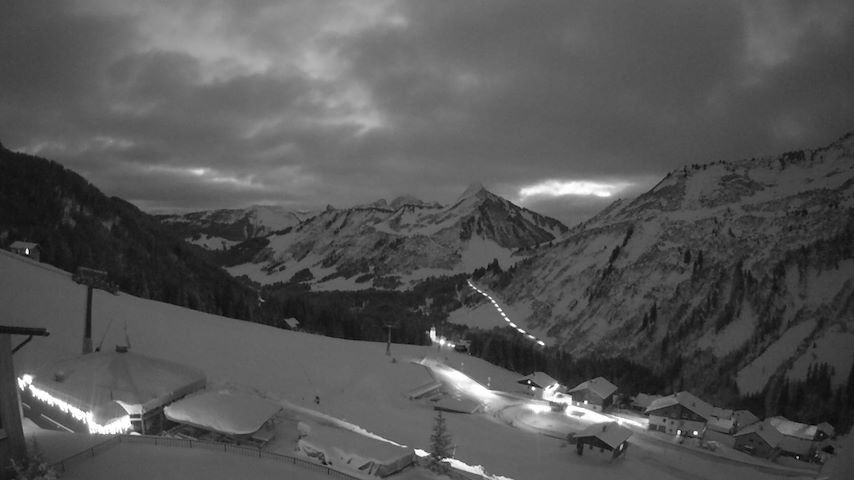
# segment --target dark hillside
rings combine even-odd
[[[105,270],[121,290],[131,294],[239,319],[263,321],[264,317],[259,308],[256,293],[201,257],[190,247],[155,219],[124,200],[106,196],[78,174],[55,162],[34,156],[12,152],[0,146],[0,247],[5,248],[17,239],[38,243],[41,249],[41,261],[71,272],[82,266]]]

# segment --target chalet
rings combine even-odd
[[[606,450],[612,452],[612,458],[617,458],[625,452],[628,445],[627,439],[632,435],[632,431],[613,422],[595,424],[576,434],[570,436],[570,443],[575,442],[576,446],[576,451],[578,455],[583,455],[584,446],[588,445],[589,449],[600,448],[600,453]]]
[[[834,433],[833,427],[825,422],[818,425],[809,425],[802,423],[793,421],[781,416],[766,419],[783,435],[780,445],[781,454],[805,460],[809,460],[814,455],[816,451],[827,443]]]
[[[529,388],[531,393],[539,398],[549,401],[555,404],[564,404],[564,406],[571,403],[572,397],[566,394],[566,388],[558,383],[559,382],[544,372],[534,372],[516,382]]]
[[[15,241],[10,245],[9,249],[11,252],[19,255],[28,257],[36,261],[40,261],[40,249],[38,244],[29,242],[21,241]]]
[[[743,428],[734,435],[734,448],[754,456],[770,459],[773,459],[780,454],[780,445],[783,440],[783,436],[768,420],[753,424]]]
[[[274,425],[276,415],[282,410],[282,406],[256,396],[237,393],[214,391],[206,391],[184,398],[164,407],[163,412],[167,419],[181,425],[174,431],[179,432],[183,429],[201,433],[191,433],[187,435],[195,438],[202,435],[210,436],[215,440],[226,440],[240,444],[248,443],[260,447],[264,446],[274,438]]]
[[[613,395],[616,391],[617,387],[603,377],[598,377],[581,383],[567,392],[572,396],[573,404],[594,410],[601,411],[611,405],[613,399]]]
[[[679,436],[694,437],[701,437],[711,416],[712,406],[688,392],[684,391],[660,398],[652,402],[645,412],[649,417],[649,429]]]
[[[21,376],[18,380],[25,415],[41,426],[48,428],[88,433],[116,433],[134,431],[145,434],[158,433],[164,429],[163,407],[184,396],[204,388],[206,383],[204,374],[194,369],[175,363],[130,352],[124,347],[117,347],[116,352],[98,352],[50,363],[35,371]]]
[[[531,391],[535,391],[538,389],[543,390],[554,385],[559,385],[558,381],[547,374],[543,372],[534,372],[517,381],[517,383],[529,387]]]

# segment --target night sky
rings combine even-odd
[[[449,203],[472,181],[527,207],[573,224],[618,198],[635,196],[681,165],[742,158],[826,145],[854,127],[854,1],[835,1],[449,1],[283,1],[279,0],[201,1],[60,1],[10,0],[0,8],[0,140],[8,148],[53,159],[78,172],[108,194],[120,196],[149,211],[168,211],[278,204],[293,209],[349,206],[404,194]]]

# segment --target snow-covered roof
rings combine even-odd
[[[639,393],[634,397],[632,399],[632,405],[643,408],[648,408],[653,401],[662,397],[658,395],[651,395],[643,393]]]
[[[654,400],[646,410],[646,413],[648,413],[671,406],[679,404],[690,410],[700,416],[706,419],[711,418],[712,406],[706,402],[686,391],[682,391],[671,395]]]
[[[737,424],[741,428],[759,422],[759,418],[754,414],[748,410],[738,410],[733,413],[733,418]]]
[[[289,317],[284,319],[284,321],[291,329],[295,329],[299,327],[300,323],[296,318],[292,317]]]
[[[734,425],[734,420],[731,418],[719,418],[714,416],[708,420],[708,427],[712,430],[725,433],[729,432],[733,429]]]
[[[547,374],[543,372],[538,371],[532,373],[521,379],[517,382],[519,383],[536,387],[544,389],[549,386],[554,384],[559,383],[558,381]]]
[[[595,378],[581,383],[569,391],[570,394],[577,391],[588,390],[600,397],[604,399],[615,392],[618,387],[602,377],[597,377]]]
[[[39,245],[36,243],[21,241],[16,241],[11,244],[9,248],[12,249],[19,248],[17,249],[30,248],[35,248]]]
[[[767,419],[771,424],[784,435],[806,440],[813,440],[815,437],[818,430],[816,426],[793,421],[781,416],[777,416]]]
[[[434,409],[462,413],[472,413],[478,410],[482,405],[482,403],[473,399],[467,398],[457,398],[445,396],[434,402],[433,401]]]
[[[170,420],[229,435],[249,435],[261,429],[268,420],[281,410],[282,406],[259,397],[238,393],[206,391],[180,400],[164,408],[164,414]]]
[[[628,439],[632,434],[631,430],[621,426],[614,422],[608,422],[604,423],[599,423],[591,425],[575,435],[575,439],[586,437],[595,437],[601,440],[612,448],[617,448],[620,444]]]
[[[711,415],[716,418],[721,419],[731,419],[733,415],[733,409],[725,409],[720,407],[712,406],[711,411]]]
[[[759,436],[772,448],[777,448],[785,437],[772,425],[766,420],[765,422],[755,423],[741,430],[733,435],[735,437],[739,437],[753,433],[755,433]]]
[[[33,385],[70,404],[87,411],[92,411],[114,401],[119,404],[130,414],[140,414],[159,407],[175,399],[203,388],[206,383],[205,375],[195,369],[166,360],[150,357],[131,352],[96,352],[50,363],[32,373]]]

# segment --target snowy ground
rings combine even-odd
[[[280,402],[301,419],[332,424],[387,439],[410,448],[427,449],[435,411],[427,401],[409,401],[405,393],[432,380],[427,369],[417,362],[428,356],[461,390],[491,395],[482,385],[489,383],[492,390],[515,391],[519,376],[462,353],[426,347],[393,344],[393,357],[386,356],[383,343],[347,341],[281,330],[205,314],[123,294],[115,295],[99,291],[95,294],[93,311],[95,344],[103,342],[105,350],[125,341],[125,324],[134,351],[187,364],[205,371],[211,385],[238,387]],[[511,408],[498,415],[495,408],[476,414],[447,414],[447,426],[456,446],[455,457],[469,465],[481,465],[488,474],[519,480],[573,477],[592,479],[640,478],[693,478],[725,480],[779,478],[774,474],[719,458],[669,447],[665,442],[649,442],[638,432],[631,439],[627,456],[613,463],[607,455],[587,454],[580,458],[564,441],[544,435],[537,430],[572,429],[544,413],[526,412],[523,399],[501,403]],[[78,354],[82,343],[85,289],[72,282],[69,275],[0,252],[0,313],[4,324],[48,328],[51,337],[35,339],[15,355],[16,369],[20,375],[58,357]],[[122,446],[103,454],[106,466],[94,461],[66,478],[98,478],[108,471],[111,478],[159,478],[158,472],[146,473],[160,463],[185,472],[184,477],[206,477],[213,460],[191,456],[185,448],[176,451]],[[216,459],[241,471],[230,478],[265,477],[268,466],[265,462],[229,456]],[[408,471],[401,478],[423,478],[423,471]],[[42,442],[46,455],[56,456],[49,442]],[[527,424],[528,428],[509,426],[508,418]],[[137,466],[117,473],[119,466],[135,462]],[[287,448],[291,439],[283,438],[277,448]],[[215,471],[230,472],[230,466],[220,465]],[[306,479],[309,474],[301,470],[296,476]],[[319,406],[313,402],[315,395],[321,397]]]

